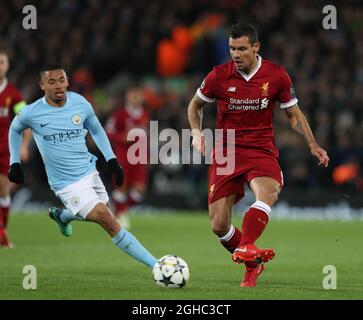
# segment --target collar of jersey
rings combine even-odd
[[[42,102],[46,105],[55,109],[61,109],[65,107],[66,107],[67,103],[69,99],[68,98],[68,91],[66,94],[66,99],[65,104],[61,107],[55,107],[49,104],[47,101],[45,95],[42,99]]]
[[[262,64],[262,59],[260,55],[257,55],[257,64],[254,70],[248,74],[244,73],[244,72],[237,69],[236,69],[239,74],[248,82],[257,72],[260,68]]]

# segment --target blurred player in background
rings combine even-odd
[[[13,246],[8,236],[7,227],[9,222],[10,206],[10,185],[7,177],[9,169],[9,159],[8,132],[10,123],[13,118],[26,104],[21,95],[15,86],[8,82],[6,75],[9,69],[9,56],[5,48],[0,48],[0,247],[12,248]],[[20,150],[20,154],[22,161],[27,161],[29,156],[28,147],[31,137],[31,131],[27,129],[24,133],[24,140]]]
[[[246,268],[245,275],[241,287],[254,287],[258,277],[264,269],[264,263],[272,259],[276,253],[271,249],[259,249],[254,244],[266,227],[272,207],[277,200],[283,185],[283,176],[278,161],[278,151],[274,143],[273,122],[274,107],[277,101],[289,118],[292,128],[304,137],[312,155],[318,159],[320,165],[327,166],[329,161],[326,151],[317,144],[306,119],[297,105],[297,99],[289,76],[283,67],[274,64],[258,55],[260,47],[256,29],[250,25],[242,22],[233,26],[229,38],[229,47],[232,60],[224,64],[215,67],[206,77],[189,104],[188,115],[193,136],[192,145],[199,151],[205,154],[205,142],[201,127],[201,112],[204,105],[216,101],[218,109],[217,127],[224,130],[235,129],[235,171],[229,175],[217,175],[218,164],[213,153],[213,161],[209,169],[209,190],[208,197],[210,218],[213,231],[218,237],[222,245],[231,252],[233,261],[237,263],[244,263]],[[231,225],[232,206],[244,196],[243,183],[247,183],[255,195],[256,201],[245,214],[241,230]],[[226,140],[222,144],[225,151]]]
[[[51,188],[64,204],[65,208],[49,208],[49,215],[58,225],[62,234],[67,237],[72,235],[72,220],[85,220],[95,222],[105,229],[116,246],[137,260],[152,268],[158,260],[150,254],[130,232],[120,226],[119,222],[108,207],[109,197],[96,169],[96,157],[88,151],[85,138],[88,131],[106,160],[111,174],[115,179],[116,185],[120,187],[123,182],[123,171],[114,154],[108,139],[90,103],[82,96],[73,92],[67,92],[68,84],[68,77],[60,64],[49,64],[42,68],[40,74],[40,87],[45,93],[44,97],[25,107],[17,114],[12,123],[9,131],[10,163],[9,180],[15,183],[24,183],[24,177],[20,161],[19,150],[22,138],[21,134],[25,128],[31,128],[34,138],[44,162],[49,184]]]
[[[128,88],[125,98],[125,104],[114,111],[106,124],[105,129],[117,158],[124,170],[125,176],[125,181],[122,187],[117,188],[113,191],[112,196],[115,208],[116,215],[119,219],[122,226],[129,228],[130,223],[126,213],[129,207],[142,201],[146,190],[148,179],[148,168],[146,164],[132,164],[133,159],[127,159],[133,156],[131,152],[128,156],[128,149],[136,142],[127,140],[127,136],[130,130],[135,129],[143,130],[147,134],[149,126],[150,118],[149,114],[144,107],[144,97],[143,88],[134,84]]]

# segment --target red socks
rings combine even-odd
[[[228,233],[224,236],[220,238],[219,239],[221,243],[229,252],[233,253],[235,249],[239,246],[240,240],[242,235],[239,229],[235,228],[232,224],[231,227]]]
[[[269,220],[269,216],[271,209],[267,204],[261,201],[256,201],[245,214],[242,225],[242,234],[239,246],[250,243],[254,244],[255,242],[260,236],[264,230]]]
[[[254,244],[255,242],[260,236],[264,230],[269,220],[269,216],[271,209],[267,204],[261,201],[256,201],[249,209],[246,213],[243,220],[242,227],[242,232],[237,228],[231,225],[230,229],[226,235],[222,237],[218,237],[221,243],[229,252],[233,253],[236,248],[243,245],[250,243]]]

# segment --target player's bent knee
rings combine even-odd
[[[211,227],[213,232],[218,236],[224,236],[229,231],[230,227],[230,223],[227,221],[221,221],[217,219],[212,219],[211,222]]]
[[[271,190],[267,191],[268,190],[261,192],[258,195],[257,200],[263,201],[264,202],[270,206],[274,205],[278,200],[278,193],[275,191]]]
[[[214,203],[209,206],[209,215],[211,224],[211,228],[214,233],[218,236],[220,237],[225,235],[229,231],[231,222],[225,204],[219,205],[216,203]]]

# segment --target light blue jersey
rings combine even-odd
[[[48,104],[45,97],[23,108],[14,119],[9,130],[10,164],[16,163],[20,163],[20,156],[19,151],[22,138],[22,131],[27,128],[31,128],[37,146],[44,162],[49,184],[52,190],[56,192],[90,174],[96,170],[96,162],[97,158],[88,151],[85,138],[88,132],[92,135],[93,139],[107,161],[115,157],[108,139],[91,105],[85,98],[78,94],[73,92],[67,92],[67,96],[65,105],[61,107],[54,107]]]

